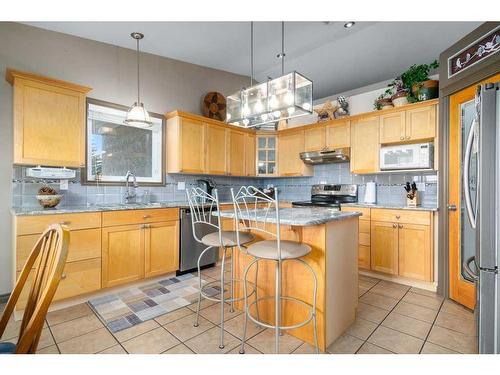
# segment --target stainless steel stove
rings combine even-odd
[[[343,203],[357,203],[357,185],[351,184],[340,184],[336,185],[330,184],[320,184],[316,185],[313,185],[311,189],[311,201],[304,201],[292,202],[292,205],[296,207],[312,206],[321,207],[326,207],[340,210],[340,205]]]

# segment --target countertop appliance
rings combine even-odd
[[[408,144],[389,146],[384,146],[380,148],[380,153],[379,164],[380,170],[401,170],[424,169],[433,169],[434,151],[433,142],[427,142],[429,143]]]
[[[304,201],[292,202],[292,206],[299,207],[310,206],[325,207],[340,210],[340,205],[343,203],[357,203],[357,185],[345,184],[318,184],[311,187],[311,201]]]
[[[178,275],[191,272],[197,269],[197,264],[199,256],[206,246],[196,241],[193,235],[193,230],[191,214],[191,211],[189,207],[180,209],[180,242],[179,271],[176,271]],[[213,265],[217,262],[219,253],[216,248],[211,251],[207,251],[204,255],[200,263],[201,268],[205,268]],[[209,225],[197,224],[196,231],[197,238],[201,239],[205,235],[217,230]],[[212,222],[217,225],[217,217],[212,216]],[[205,210],[210,210],[210,208],[206,206]],[[217,210],[213,206],[212,210]]]
[[[335,163],[348,162],[350,159],[350,148],[341,148],[330,150],[324,150],[308,152],[304,152],[300,153],[300,158],[305,164],[309,164],[313,165],[320,164]]]
[[[212,192],[215,187],[215,184],[212,180],[208,179],[197,179],[196,182],[198,186],[199,187],[208,194],[212,196]]]
[[[475,311],[478,327],[479,353],[500,354],[500,284],[498,272],[500,253],[500,239],[498,235],[500,231],[500,101],[499,82],[480,86],[475,100],[476,110],[474,118],[471,123],[464,149],[463,158],[463,192],[465,203],[465,210],[468,221],[463,223],[470,226],[473,241],[462,238],[462,247],[471,247],[473,255],[464,261],[463,265],[462,274],[476,285],[476,306]]]

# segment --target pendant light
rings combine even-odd
[[[253,85],[253,21],[251,24],[251,79],[249,88],[244,88],[227,98],[227,113],[226,122],[235,125],[245,127],[258,127],[263,128],[263,125],[269,124],[273,124],[279,121],[305,115],[312,113],[312,81],[295,71],[285,74],[284,29],[284,22],[281,23],[282,34],[281,47],[281,52],[277,56],[281,61],[281,76],[274,79],[270,79],[266,82]],[[274,128],[273,127],[266,126],[266,128]]]
[[[129,109],[124,123],[130,126],[141,128],[149,128],[152,126],[152,122],[148,113],[144,107],[144,104],[140,100],[140,57],[139,44],[140,40],[144,38],[144,34],[137,32],[133,32],[131,35],[132,38],[136,40],[137,46],[137,100]]]

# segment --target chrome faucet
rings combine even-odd
[[[130,171],[127,171],[126,175],[125,176],[126,184],[125,203],[127,204],[131,203],[135,203],[136,197],[136,189],[138,186],[137,182],[136,175]],[[129,182],[131,176],[133,180],[132,188],[129,186]]]

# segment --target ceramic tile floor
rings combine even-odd
[[[475,335],[475,324],[472,312],[449,300],[445,301],[434,293],[359,275],[359,307],[356,321],[340,338],[327,349],[328,353],[336,354],[419,353],[425,354],[456,353],[477,353],[477,339]],[[244,316],[239,312],[231,313],[227,310],[225,325],[225,349],[219,349],[219,308],[212,302],[205,300],[202,305],[199,327],[193,327],[196,304],[190,305],[128,329],[112,334],[86,303],[74,306],[48,314],[38,349],[38,353],[90,353],[113,354],[138,353],[189,354],[198,353],[238,353]],[[274,353],[274,332],[250,324],[246,354]],[[314,353],[311,346],[285,333],[281,340],[282,353],[303,354]],[[2,339],[15,341],[20,322],[10,322]],[[204,271],[204,278],[212,281],[218,270],[212,269]]]

